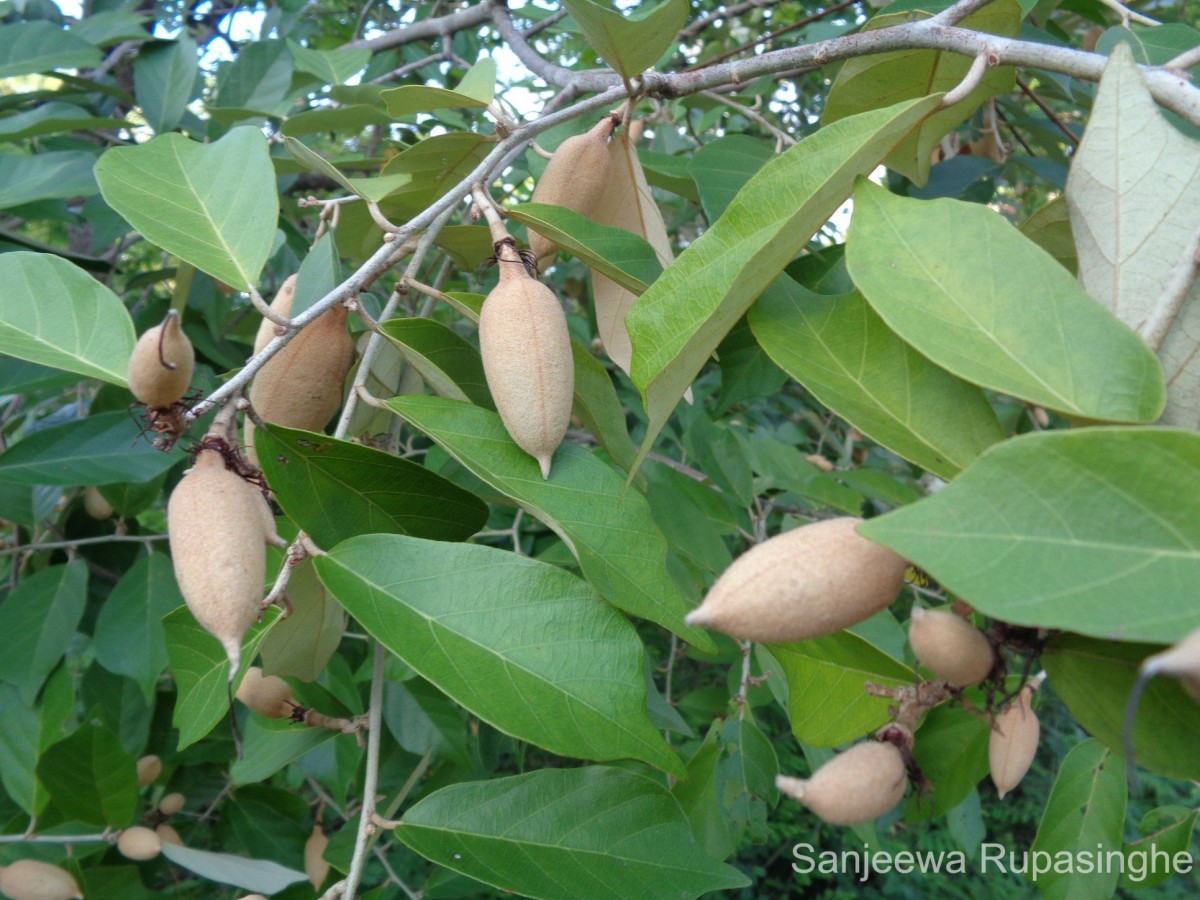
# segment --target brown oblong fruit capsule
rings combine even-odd
[[[152,408],[169,407],[181,400],[189,387],[194,369],[194,351],[190,341],[182,331],[180,317],[177,311],[169,310],[162,323],[144,332],[136,343],[130,358],[127,374],[129,388],[137,400]]]
[[[291,687],[282,679],[276,676],[264,676],[260,667],[252,666],[247,671],[234,696],[248,708],[268,718],[289,718],[296,705]]]
[[[136,861],[145,861],[157,857],[161,852],[162,842],[160,837],[154,830],[141,826],[133,826],[123,830],[118,837],[117,846],[119,852],[128,859]]]
[[[82,900],[83,895],[73,877],[61,868],[39,860],[22,859],[5,866],[0,866],[0,892],[12,900]]]
[[[279,543],[276,534],[267,532],[263,510],[266,502],[260,491],[226,468],[224,458],[218,450],[202,449],[193,466],[172,493],[168,505],[168,534],[176,578],[185,601],[197,621],[220,641],[231,663],[231,679],[239,667],[241,639],[260,614],[266,566],[265,543]]]
[[[290,317],[295,295],[295,288],[297,280],[297,274],[292,274],[285,279],[269,306],[272,311],[285,318]],[[256,333],[254,345],[254,355],[258,354],[268,343],[276,337],[276,324],[264,316]]]
[[[913,609],[909,632],[909,640],[917,660],[938,678],[960,688],[976,684],[987,678],[995,664],[995,653],[984,634],[964,619],[952,613],[940,610],[928,610],[917,607]]]
[[[172,844],[178,846],[183,846],[183,842],[177,831],[170,825],[164,823],[156,826],[155,831],[162,844]]]
[[[136,763],[137,781],[139,787],[144,787],[156,781],[162,771],[162,764],[160,758],[156,755],[150,754],[139,758]]]
[[[989,739],[989,766],[992,780],[1001,799],[1018,785],[1029,769],[1035,756],[1040,738],[1040,725],[1031,705],[1034,688],[1028,684],[1010,705],[995,715]]]
[[[841,517],[808,524],[769,539],[741,555],[717,580],[702,603],[686,617],[686,624],[716,629],[737,639],[773,643],[797,641],[829,635],[869,618],[890,604],[900,591],[907,562],[890,550],[859,535],[855,529],[861,518]]]
[[[559,205],[585,215],[597,207],[607,186],[611,167],[608,143],[616,124],[612,116],[606,116],[587,132],[565,139],[554,152],[532,194],[531,202]],[[530,248],[537,258],[539,270],[544,270],[553,260],[558,248],[555,243],[531,229],[529,233]]]
[[[163,796],[158,805],[159,812],[166,816],[172,816],[182,810],[186,802],[185,794],[174,792]]]
[[[565,315],[557,297],[547,286],[529,276],[511,243],[500,243],[497,253],[500,269],[500,282],[487,296],[482,308],[479,326],[480,347],[486,381],[506,430],[519,446],[538,461],[544,480],[549,476],[552,456],[566,434],[570,419],[574,385],[573,357]]]
[[[1200,702],[1200,629],[1196,629],[1169,648],[1144,660],[1141,667],[1142,676],[1147,679],[1161,673],[1179,679],[1186,690]]]
[[[106,520],[112,517],[114,513],[113,507],[95,486],[90,486],[85,489],[83,497],[83,504],[85,512],[92,518],[98,520]]]
[[[305,871],[314,889],[319,889],[327,877],[330,869],[329,863],[324,860],[323,855],[329,841],[320,824],[314,824],[312,832],[306,842],[304,851]]]
[[[822,766],[807,780],[781,775],[776,777],[776,786],[782,792],[798,800],[826,822],[837,825],[857,825],[873,820],[893,809],[903,798],[907,784],[907,772],[902,752],[893,743],[870,740],[855,744]]]

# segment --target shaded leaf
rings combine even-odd
[[[134,60],[134,82],[137,99],[148,124],[158,135],[172,131],[180,122],[190,101],[194,96],[199,70],[199,63],[196,45],[184,29],[175,40],[150,42],[143,45]]]
[[[309,880],[303,872],[287,868],[271,860],[251,859],[230,854],[201,850],[164,842],[161,854],[171,862],[206,879],[222,884],[229,884],[247,891],[274,894],[295,883]]]
[[[106,728],[85,724],[69,736],[50,747],[42,754],[37,767],[37,775],[49,792],[53,803],[67,818],[120,829],[132,824],[137,801],[137,781],[135,759],[120,744],[115,734]]]
[[[291,676],[306,682],[313,682],[320,676],[340,644],[346,617],[341,607],[320,582],[311,563],[305,560],[294,568],[287,587],[287,595],[292,607],[291,613],[269,630],[259,649],[264,675]]]
[[[92,169],[96,161],[95,155],[89,151],[70,150],[45,152],[29,156],[10,154],[0,155],[0,209],[46,200],[93,195],[98,191]]]
[[[479,350],[446,326],[427,318],[402,318],[389,320],[381,325],[383,332],[396,346],[404,358],[421,376],[436,394],[458,400],[469,401],[489,409],[495,409],[486,381]]]
[[[162,618],[183,603],[169,557],[159,552],[141,556],[125,573],[106,599],[95,624],[93,639],[97,661],[110,672],[129,677],[138,684],[147,703],[153,702],[157,681],[168,662]]]
[[[651,8],[646,2],[636,13],[627,17],[604,4],[590,0],[564,0],[563,4],[581,28],[588,43],[610,66],[628,80],[654,64],[671,45],[687,18],[689,8],[686,0],[664,0]]]
[[[24,578],[0,605],[0,681],[17,686],[24,702],[30,706],[53,668],[60,662],[78,627],[86,602],[87,566],[81,559],[62,565],[51,566]]]
[[[408,85],[383,91],[379,96],[386,104],[389,115],[395,118],[451,107],[486,108],[495,94],[496,64],[492,57],[484,57],[467,71],[455,90],[424,85]]]
[[[99,65],[102,59],[100,51],[82,38],[47,21],[28,21],[0,26],[0,77],[4,78],[59,69],[83,69]]]
[[[341,84],[360,72],[367,64],[371,57],[371,51],[367,49],[343,48],[332,50],[321,50],[304,47],[289,38],[286,42],[287,47],[293,58],[297,69],[314,75],[326,84]]]

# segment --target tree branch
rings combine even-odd
[[[367,39],[358,38],[347,43],[342,47],[353,49],[367,49],[374,53],[411,43],[436,37],[452,35],[457,32],[483,24],[489,20],[491,13],[488,2],[482,2],[447,15],[430,18],[394,29],[378,37]]]

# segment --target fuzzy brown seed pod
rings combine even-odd
[[[1200,702],[1200,629],[1195,629],[1177,643],[1166,650],[1147,658],[1143,663],[1141,669],[1143,676],[1148,678],[1158,674],[1163,674],[1179,679],[1186,690]]]
[[[718,579],[699,606],[686,617],[686,624],[716,629],[737,639],[776,643],[805,640],[831,634],[862,621],[891,604],[902,587],[906,561],[888,549],[859,535],[855,529],[861,518],[843,517],[812,523],[771,538],[739,557]]]
[[[81,900],[83,895],[73,877],[61,868],[38,860],[25,859],[16,861],[5,867],[0,867],[0,893],[12,900]]]
[[[993,727],[989,737],[989,766],[992,780],[1001,799],[1018,785],[1030,767],[1035,756],[1040,738],[1040,725],[1031,705],[1033,686],[1026,686],[1012,703],[994,717]]]
[[[775,785],[780,791],[798,800],[826,822],[837,825],[857,825],[873,820],[893,809],[903,798],[907,783],[906,767],[902,752],[892,743],[869,740],[854,745],[822,766],[808,780],[779,775]]]
[[[169,407],[181,400],[189,387],[194,369],[194,351],[190,341],[182,331],[180,316],[175,310],[170,310],[162,323],[147,330],[136,342],[129,362],[127,380],[131,391],[137,400],[152,408]]]
[[[249,399],[255,411],[263,420],[288,427],[316,431],[322,430],[342,403],[344,381],[354,361],[354,343],[346,328],[347,309],[339,304],[327,311],[303,329],[257,373],[250,388]],[[245,449],[252,462],[256,461],[253,439],[253,421],[246,419]]]
[[[184,794],[175,792],[163,796],[158,805],[158,809],[161,814],[168,817],[176,814],[182,810],[186,803],[186,798]]]
[[[937,677],[956,687],[964,687],[977,684],[987,678],[995,663],[995,656],[991,645],[983,633],[962,618],[950,612],[913,608],[909,632],[909,640],[917,660]]]
[[[156,781],[161,774],[163,768],[160,758],[156,755],[150,754],[139,758],[136,763],[137,781],[139,788],[144,787]]]
[[[172,844],[178,846],[183,846],[183,842],[177,831],[171,826],[165,823],[156,826],[155,831],[162,844]]]
[[[117,846],[118,851],[128,859],[135,861],[145,861],[157,857],[161,852],[162,842],[160,837],[154,830],[141,826],[133,826],[122,831],[118,837]]]
[[[260,667],[249,667],[236,693],[237,699],[250,709],[268,718],[289,718],[296,705],[291,687],[282,679],[276,676],[264,676]]]
[[[538,461],[544,479],[548,478],[552,456],[563,439],[569,424],[574,390],[573,359],[565,315],[557,297],[547,286],[529,276],[510,244],[499,245],[500,282],[488,295],[482,307],[479,328],[480,347],[486,380],[503,423],[515,442]]]
[[[290,317],[295,295],[297,275],[293,274],[287,277],[280,287],[275,297],[269,305],[272,312],[286,318]],[[254,344],[254,355],[258,354],[268,343],[276,337],[276,324],[269,319],[264,317],[257,331]]]
[[[313,830],[305,845],[304,851],[305,871],[314,889],[319,889],[326,879],[330,869],[329,863],[324,860],[323,855],[329,841],[320,824],[314,824]]]
[[[611,116],[607,116],[584,134],[571,137],[561,143],[550,160],[531,197],[531,202],[559,205],[585,215],[597,207],[607,187],[611,166],[607,143],[614,130],[615,124]],[[532,229],[529,233],[530,248],[537,257],[539,270],[544,270],[554,260],[558,246]]]
[[[223,456],[218,450],[204,449],[197,456],[196,462],[173,492],[168,503],[168,533],[175,573],[182,594],[195,619],[221,642],[231,663],[230,678],[239,668],[241,639],[259,615],[265,575],[265,543],[279,541],[276,535],[267,532],[262,507],[266,502],[260,491],[226,468]]]

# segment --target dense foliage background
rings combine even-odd
[[[0,366],[0,865],[28,857],[62,864],[89,897],[486,897],[780,896],[788,892],[899,897],[1027,896],[1034,887],[1019,874],[977,874],[981,842],[1021,851],[1197,851],[1200,706],[1171,678],[1150,681],[1132,730],[1141,787],[1126,785],[1123,716],[1141,661],[1200,626],[1200,309],[1194,284],[1200,251],[1200,13],[1179,3],[1072,0],[685,3],[495,3],[185,2],[4,0],[0,8]],[[252,352],[261,317],[248,291],[269,299],[296,273],[295,325],[346,302],[359,355],[328,437],[276,426],[257,429],[256,448],[292,549],[268,549],[267,585],[293,609],[270,608],[243,644],[242,661],[286,678],[299,703],[336,720],[330,729],[263,717],[228,699],[226,654],[183,606],[166,544],[166,502],[219,408],[231,415],[250,378],[283,342]],[[776,533],[838,515],[864,516],[863,532],[918,565],[896,604],[851,630],[799,644],[753,645],[684,625],[683,617],[738,554]],[[925,785],[875,824],[836,829],[777,793],[775,774],[803,775],[890,720],[889,699],[864,693],[865,680],[896,690],[919,679],[905,631],[911,608],[960,600],[1007,650],[1008,674],[923,712],[914,751]],[[467,204],[472,186],[493,197],[523,247],[530,227],[566,248],[542,277],[565,303],[575,356],[575,417],[547,482],[503,430],[483,376],[475,323],[495,279],[493,235]],[[629,99],[604,204],[584,215],[528,201],[550,151]],[[135,337],[177,309],[198,357],[192,391],[172,424],[133,404],[124,374]],[[1041,749],[1025,782],[1002,801],[987,778],[989,717],[1028,677],[1040,674]],[[790,866],[798,842],[820,850],[963,851],[968,874],[801,874]],[[1116,872],[1047,874],[1035,886],[1048,896],[1197,895],[1196,872],[1137,881]],[[182,840],[149,862],[122,858],[115,836],[136,824],[169,824]],[[163,773],[139,787],[134,761],[153,753]],[[169,793],[185,795],[181,812],[158,809]]]

